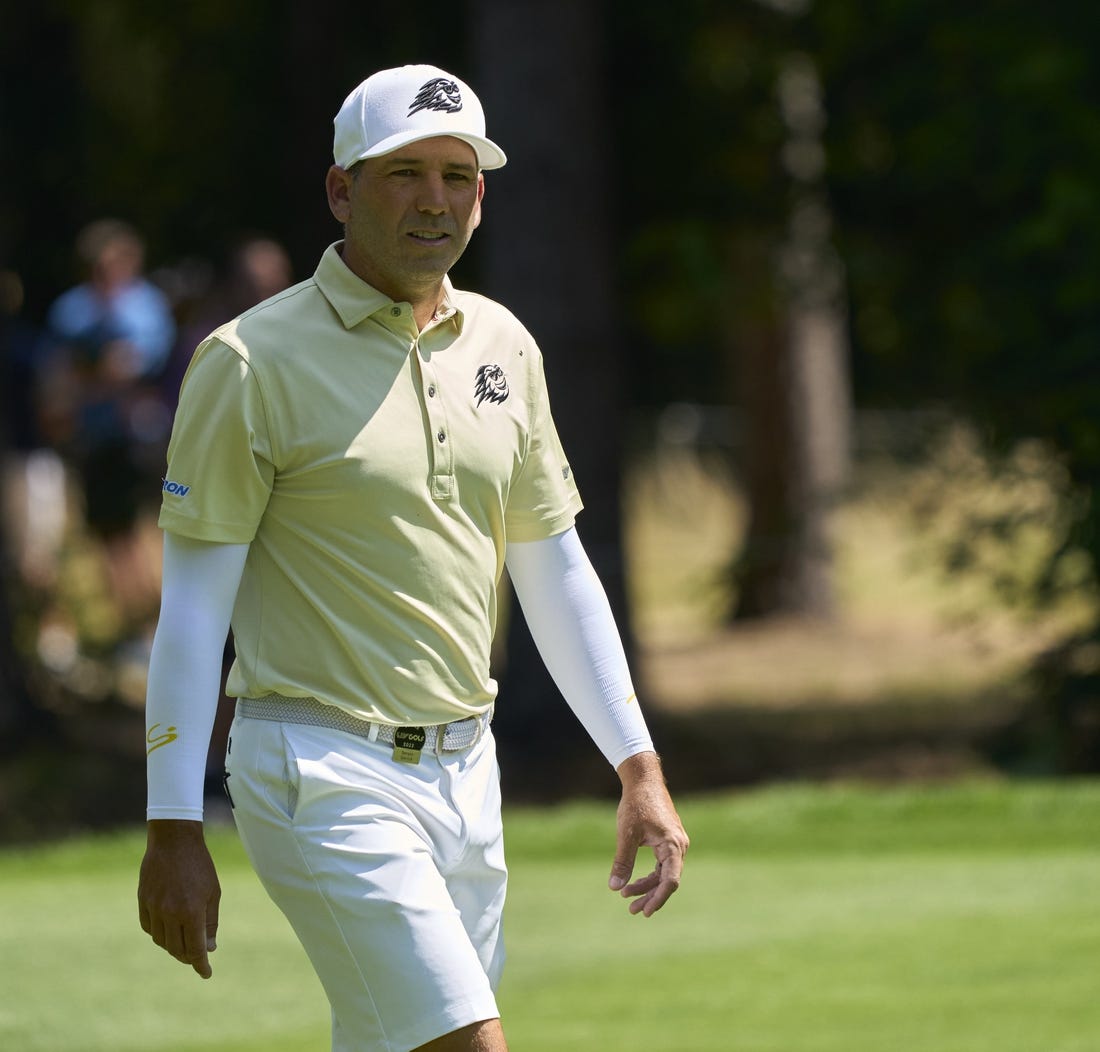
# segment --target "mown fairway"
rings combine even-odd
[[[507,814],[513,882],[508,915],[510,961],[500,999],[514,1052],[734,1052],[1096,1052],[1100,1044],[1100,784],[1079,782],[893,789],[789,787],[688,801],[681,808],[693,842],[684,887],[665,911],[649,921],[630,916],[605,885],[613,845],[613,808],[609,803]],[[0,855],[0,1048],[9,1052],[325,1052],[328,1046],[327,1010],[322,994],[283,920],[265,900],[229,829],[211,836],[223,881],[222,928],[213,981],[204,983],[151,945],[137,925],[134,890],[143,837],[137,832]]]

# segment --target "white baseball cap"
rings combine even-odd
[[[506,164],[506,156],[500,148],[485,136],[485,117],[480,101],[466,83],[432,65],[407,65],[374,73],[351,92],[335,117],[334,160],[339,167],[347,169],[360,160],[383,155],[411,142],[438,136],[453,136],[470,144],[475,151],[480,169],[496,169]]]

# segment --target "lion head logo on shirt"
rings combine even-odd
[[[480,407],[481,403],[486,400],[497,403],[505,402],[509,394],[507,379],[503,370],[498,364],[486,364],[479,367],[475,379],[475,394],[477,398],[476,406]]]

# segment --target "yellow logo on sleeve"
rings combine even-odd
[[[169,744],[178,739],[177,728],[174,726],[169,726],[162,732],[158,733],[158,730],[162,725],[158,723],[149,727],[147,734],[147,742],[149,746],[147,750],[147,756],[159,748]]]

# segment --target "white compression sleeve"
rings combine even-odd
[[[635,695],[622,643],[606,594],[574,527],[563,533],[541,541],[509,544],[505,561],[529,629],[550,674],[575,714],[613,768],[634,754],[653,749],[652,741]]]
[[[147,818],[202,820],[206,760],[221,687],[222,659],[233,608],[249,545],[202,542],[164,533],[163,577],[160,613],[151,653],[146,706],[148,799]]]

